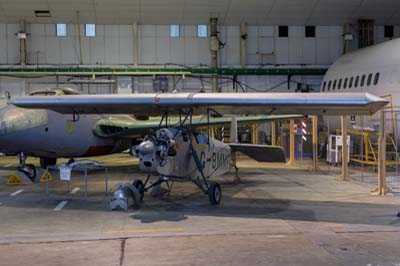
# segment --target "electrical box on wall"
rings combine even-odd
[[[24,39],[28,38],[27,37],[27,33],[23,32],[19,32],[18,34],[17,32],[17,36],[19,40]]]
[[[352,41],[353,39],[353,35],[351,34],[345,34],[344,36],[344,40],[347,41]]]

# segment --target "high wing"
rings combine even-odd
[[[132,137],[136,138],[148,133],[149,130],[154,130],[160,128],[160,117],[152,117],[147,120],[137,120],[131,116],[127,115],[116,115],[112,116],[108,116],[98,121],[95,125],[93,130],[96,135],[103,138],[113,138]],[[260,116],[240,116],[236,118],[238,124],[253,123],[261,123],[269,121],[284,120],[303,117],[300,115],[262,115]],[[209,125],[212,126],[229,126],[232,118],[227,116],[221,117],[210,117],[208,120],[206,116],[193,117],[191,127],[195,129]],[[168,117],[168,125],[172,126],[179,125],[180,117]]]
[[[61,113],[96,114],[133,114],[158,116],[166,113],[173,114],[187,113],[191,110],[193,114],[205,114],[209,109],[220,114],[293,114],[318,115],[371,115],[387,104],[386,100],[367,93],[308,93],[304,94],[298,93],[177,93],[153,94],[83,95],[53,96],[38,96],[20,97],[11,102],[18,107],[48,109]]]

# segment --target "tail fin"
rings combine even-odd
[[[265,145],[242,144],[238,143],[231,143],[229,144],[232,150],[232,152],[241,152],[245,154],[255,160],[259,162],[286,162],[286,158],[284,150],[282,147]]]

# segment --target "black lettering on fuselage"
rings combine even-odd
[[[212,157],[212,169],[216,169],[216,154],[217,153],[213,152]]]
[[[205,169],[206,161],[205,157],[205,153],[206,152],[202,151],[200,156],[200,160],[202,163],[202,168]]]
[[[224,166],[229,162],[230,158],[230,155],[228,154],[220,153],[216,153],[214,152],[212,156],[212,168],[215,169],[222,167],[220,166]]]

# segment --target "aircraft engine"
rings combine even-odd
[[[177,153],[174,149],[174,145],[175,143],[173,129],[162,128],[162,129],[157,130],[155,135],[148,135],[144,138],[143,142],[138,145],[136,149],[136,153],[139,158],[139,165],[141,170],[146,173],[151,174],[159,175],[158,167],[164,167],[168,161],[168,156],[173,156]]]

